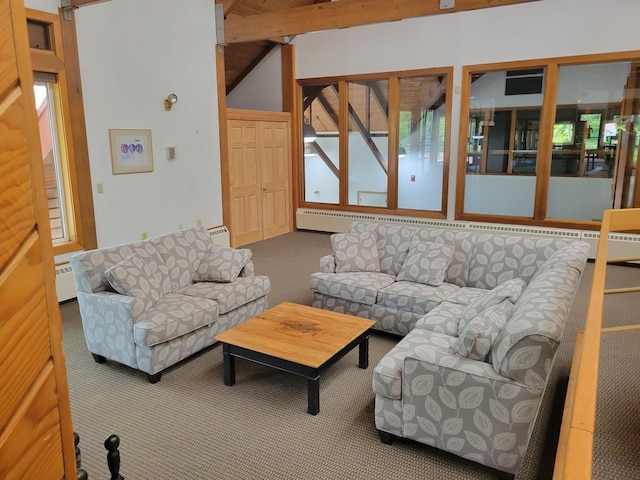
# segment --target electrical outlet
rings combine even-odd
[[[455,0],[440,0],[440,9],[447,9],[454,8],[455,6]]]
[[[202,225],[202,221],[201,219],[197,219],[196,221],[196,225],[199,227],[203,226]]]
[[[142,232],[141,236],[142,240],[146,240],[148,237],[147,232]]]
[[[97,183],[97,192],[98,194],[102,194],[104,190],[103,187],[103,183]]]
[[[183,228],[183,224],[179,224],[178,227],[179,230],[182,230]]]

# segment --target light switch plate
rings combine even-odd
[[[455,0],[440,0],[440,9],[447,9],[454,8],[455,6]]]
[[[176,147],[171,146],[166,148],[166,154],[167,160],[175,160],[176,158]]]

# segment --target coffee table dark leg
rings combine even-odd
[[[359,345],[359,368],[364,369],[368,369],[368,352],[369,338],[368,334],[364,339]]]
[[[223,344],[223,354],[224,382],[226,386],[231,386],[235,384],[235,358],[230,352],[230,348],[228,344]]]
[[[309,378],[307,379],[308,393],[308,414],[316,415],[319,411],[319,382],[320,378],[319,376],[314,379]]]

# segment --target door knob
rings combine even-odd
[[[263,191],[267,191],[267,187],[265,186],[263,186],[262,189]]]

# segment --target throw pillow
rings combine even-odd
[[[507,300],[514,304],[520,296],[526,284],[521,278],[516,278],[504,282],[473,301],[466,307],[460,319],[458,330],[459,334],[466,325],[475,317],[488,308]]]
[[[229,283],[236,279],[244,266],[248,263],[252,256],[251,250],[247,249],[241,249],[212,245],[194,274],[194,282],[214,282]]]
[[[485,361],[495,340],[507,321],[514,307],[512,303],[508,300],[504,301],[496,305],[491,306],[472,319],[462,330],[456,341],[452,344],[451,348],[452,352],[457,354],[474,360]]]
[[[428,243],[416,241],[411,243],[409,250],[401,269],[396,278],[398,281],[410,281],[433,286],[440,286],[444,281],[448,267],[454,254],[454,247],[450,245],[439,243]]]
[[[147,262],[145,258],[137,254],[133,254],[123,260],[105,271],[105,277],[109,283],[114,289],[118,293],[143,299],[151,304],[155,304],[163,295],[163,291],[161,282]]]
[[[331,235],[331,241],[335,258],[336,273],[353,272],[376,272],[380,271],[380,263],[377,246],[377,235],[373,232],[363,232],[361,233],[341,233]]]

